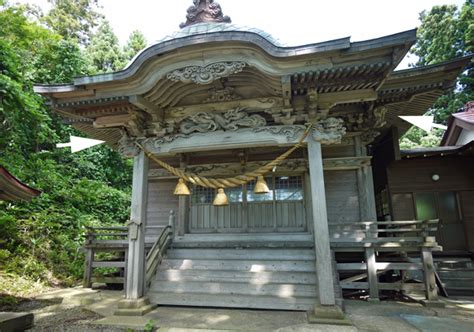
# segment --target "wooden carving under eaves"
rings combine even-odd
[[[221,7],[218,3],[213,0],[193,0],[194,5],[188,8],[186,17],[187,21],[180,24],[180,29],[194,24],[201,23],[231,23],[231,20],[229,16],[224,16]]]

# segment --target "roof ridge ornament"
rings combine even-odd
[[[218,3],[213,0],[193,0],[194,5],[188,8],[186,17],[188,21],[180,24],[180,28],[184,28],[188,26],[200,23],[231,23],[231,20],[229,16],[224,16],[221,7]]]

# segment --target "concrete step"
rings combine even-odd
[[[470,269],[463,270],[444,269],[438,270],[436,270],[441,279],[445,278],[454,278],[458,277],[463,278],[470,278],[474,279],[474,270]]]
[[[169,269],[165,270],[159,269],[155,278],[157,282],[164,281],[197,281],[220,282],[227,282],[231,281],[242,282],[246,282],[250,284],[282,283],[293,284],[316,284],[316,280],[317,280],[315,272],[259,272],[237,271],[203,270],[189,270]]]
[[[165,269],[175,269],[184,270],[188,269],[203,270],[241,271],[251,272],[278,271],[293,272],[291,271],[308,272],[314,272],[316,268],[314,260],[289,261],[285,260],[269,260],[265,261],[259,260],[216,260],[180,259],[167,259],[162,262],[160,270]]]
[[[192,294],[197,293],[231,295],[271,296],[279,298],[305,297],[311,297],[316,298],[316,285],[280,284],[261,284],[257,285],[241,282],[182,282],[163,281],[154,283],[150,290],[151,292],[162,293]]]
[[[222,249],[218,250],[212,249],[173,249],[168,252],[167,257],[169,259],[209,259],[232,260],[272,260],[276,258],[280,260],[315,260],[315,252],[311,249]]]
[[[281,298],[269,296],[228,295],[199,293],[184,294],[174,293],[159,293],[151,292],[148,296],[152,302],[161,305],[195,306],[198,307],[219,307],[242,308],[257,309],[288,310],[305,311],[311,309],[317,300],[309,297],[301,297]]]

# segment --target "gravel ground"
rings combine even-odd
[[[1,306],[0,311],[15,312],[30,312],[34,314],[35,318],[35,324],[34,328],[29,330],[35,332],[39,331],[56,332],[75,332],[92,331],[115,332],[127,331],[126,329],[102,327],[91,324],[94,321],[104,317],[96,313],[88,310],[79,304],[63,304],[62,298],[56,298],[47,300],[29,299],[23,299],[16,305]]]

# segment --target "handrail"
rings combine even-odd
[[[158,266],[161,262],[165,254],[173,239],[175,230],[175,218],[174,211],[171,209],[169,219],[169,224],[163,228],[159,236],[148,253],[146,257],[145,270],[145,284],[147,288],[149,286]]]

